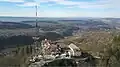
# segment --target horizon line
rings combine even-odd
[[[120,18],[120,17],[42,17],[38,16],[38,18]],[[25,18],[37,18],[34,16],[0,16],[1,17],[12,17]]]

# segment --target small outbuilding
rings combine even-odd
[[[71,43],[68,47],[70,48],[69,52],[71,52],[71,55],[74,56],[81,56],[81,52],[79,48],[79,46],[78,48],[75,44]]]

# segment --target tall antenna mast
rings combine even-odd
[[[37,5],[35,6],[36,10],[36,34],[37,36],[39,32],[38,23],[38,16],[37,7],[38,9]]]
[[[36,10],[36,28],[37,26],[37,15],[38,17],[37,12],[37,5],[35,6]]]

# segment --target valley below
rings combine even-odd
[[[93,67],[91,64],[93,63],[92,61],[94,60],[94,66],[95,67],[119,67],[120,63],[120,23],[120,19],[116,18],[88,18],[82,19],[84,18],[74,19],[68,19],[64,18],[60,19],[38,20],[37,22],[33,20],[15,21],[14,22],[2,21],[1,19],[0,24],[0,66],[5,67],[10,67],[8,66],[17,67],[29,67],[32,63],[29,62],[29,58],[39,52],[36,48],[40,48],[42,39],[43,40],[46,39],[50,40],[54,42],[57,42],[64,46],[68,46],[70,43],[74,43],[75,45],[81,49],[81,51],[90,55],[94,58],[96,58],[97,59],[90,59],[90,60],[85,62],[83,61],[80,63],[84,65],[80,67]],[[67,65],[66,66],[73,63],[73,66],[70,65],[70,67],[79,67],[79,65],[74,65],[74,62],[70,61],[71,62],[66,62],[69,60],[59,60],[61,61],[56,60],[55,62],[51,62],[51,64],[48,64],[44,67],[48,67],[49,65],[53,66],[51,65],[55,66],[55,64],[61,64],[62,61],[64,61],[63,65]],[[40,38],[36,40],[35,37],[39,37]]]

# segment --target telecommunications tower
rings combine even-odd
[[[36,10],[36,22],[35,26],[36,30],[36,36],[38,36],[39,32],[38,20],[38,13],[37,9],[38,9],[37,5],[35,6]]]

